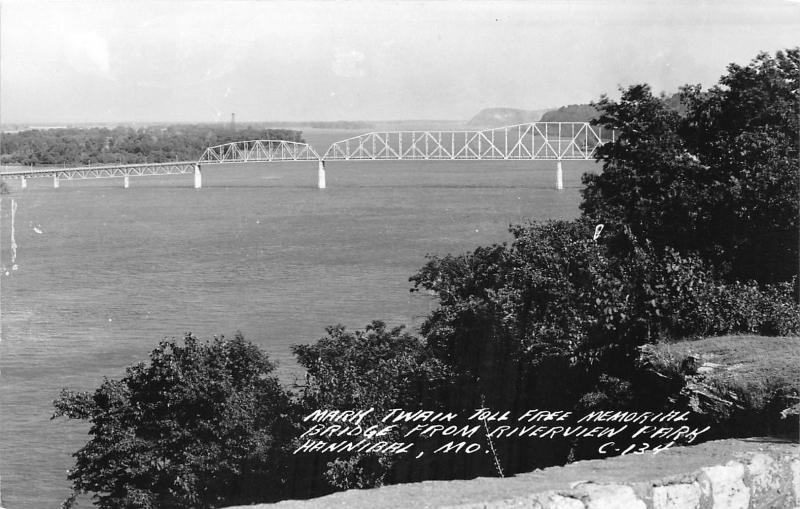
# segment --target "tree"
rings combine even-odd
[[[340,325],[326,328],[327,335],[311,345],[294,345],[293,351],[300,365],[307,371],[307,383],[301,394],[301,403],[307,412],[319,409],[352,410],[375,409],[360,426],[383,425],[379,420],[393,408],[434,410],[442,407],[444,398],[442,393],[450,377],[440,361],[435,359],[424,341],[408,332],[402,327],[388,328],[384,322],[375,320],[362,330],[349,331]],[[328,456],[315,474],[325,478],[331,487],[343,489],[376,487],[388,482],[408,482],[423,474],[422,462],[406,457],[373,453],[359,453],[348,457]],[[394,433],[395,440],[402,441],[401,434]],[[385,436],[374,441],[389,439]]]
[[[606,404],[616,408],[657,407],[660,402],[631,380],[640,345],[664,340],[736,333],[795,334],[800,330],[800,311],[792,298],[791,284],[768,285],[763,289],[751,284],[724,284],[700,257],[683,255],[668,247],[658,247],[633,235],[629,227],[609,225],[595,239],[595,225],[585,217],[575,221],[536,222],[512,227],[513,243],[480,248],[461,256],[433,257],[412,280],[416,289],[435,293],[441,302],[422,324],[421,331],[430,349],[452,374],[458,398],[449,400],[451,408],[486,406],[519,413],[530,408],[586,409],[589,393],[595,405]],[[569,447],[550,441],[551,447],[538,447],[533,454],[525,453],[530,443],[505,439],[498,449],[506,471],[518,471],[565,461]]]
[[[94,502],[102,508],[149,508],[212,507],[279,499],[286,479],[282,457],[295,431],[291,425],[289,397],[272,373],[274,366],[261,351],[238,334],[231,340],[221,337],[205,343],[187,333],[182,344],[175,340],[163,340],[151,354],[149,363],[141,363],[128,368],[124,377],[118,380],[106,379],[93,393],[64,391],[54,403],[56,411],[53,417],[64,416],[91,422],[91,440],[75,454],[76,466],[67,474],[73,485],[73,494],[66,504],[70,506],[78,493],[92,493]]]
[[[604,164],[602,174],[585,174],[582,211],[595,221],[625,223],[640,240],[647,239],[658,247],[670,246],[685,254],[697,253],[731,279],[754,278],[763,283],[788,280],[797,273],[798,243],[798,137],[800,132],[797,109],[800,98],[800,49],[795,48],[772,57],[762,53],[747,66],[730,65],[718,85],[703,93],[698,86],[683,87],[681,100],[687,107],[683,116],[664,98],[654,97],[647,85],[636,85],[624,90],[618,103],[604,96],[595,106],[601,111],[595,123],[616,131],[616,141],[599,147],[596,158]]]

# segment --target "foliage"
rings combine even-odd
[[[363,330],[349,331],[340,325],[327,328],[327,335],[311,345],[295,345],[293,349],[299,364],[307,371],[307,382],[301,394],[301,403],[307,412],[319,409],[354,410],[374,408],[374,412],[362,423],[363,428],[379,423],[378,418],[394,408],[430,410],[441,406],[442,388],[449,375],[421,340],[405,331],[403,327],[388,328],[384,322],[374,321]],[[373,453],[367,454],[360,453],[349,457],[332,458],[323,474],[332,486],[342,489],[375,487],[396,476],[398,458]]]
[[[61,164],[69,165],[158,162],[197,160],[207,147],[240,140],[271,139],[302,141],[301,132],[284,129],[259,129],[247,126],[235,129],[221,125],[207,124],[187,125],[156,125],[136,129],[131,127],[101,128],[78,128],[38,129],[3,134],[3,142],[0,153],[0,163],[5,164],[40,165]]]
[[[530,408],[574,402],[597,385],[600,375],[625,378],[640,345],[664,339],[746,332],[775,333],[798,333],[798,307],[792,298],[790,283],[761,289],[754,283],[722,283],[699,258],[682,256],[670,248],[658,248],[638,240],[626,227],[608,228],[595,242],[593,225],[584,219],[576,221],[552,221],[512,227],[514,241],[510,246],[497,245],[460,256],[433,257],[412,280],[416,288],[436,292],[441,304],[423,324],[422,331],[434,353],[460,378],[461,394],[475,403],[482,397],[497,408]]]
[[[326,328],[327,335],[311,345],[295,345],[292,349],[299,364],[307,371],[307,383],[303,391],[304,403],[315,408],[356,409],[375,407],[375,413],[383,413],[396,407],[410,408],[434,402],[430,390],[444,375],[439,364],[434,360],[423,342],[400,327],[388,328],[384,322],[375,320],[363,330],[348,331],[342,324]]]
[[[55,402],[55,416],[91,421],[91,440],[75,454],[76,466],[68,475],[75,493],[92,493],[96,504],[104,508],[142,508],[215,507],[278,498],[285,476],[280,459],[293,431],[288,418],[289,398],[272,373],[274,366],[258,348],[237,335],[232,341],[221,337],[204,343],[188,333],[181,344],[175,340],[163,340],[150,355],[150,362],[129,367],[121,380],[106,379],[93,393],[64,391]]]
[[[636,85],[624,90],[618,103],[604,96],[595,106],[601,111],[595,123],[616,131],[616,141],[598,148],[597,159],[603,162],[603,173],[584,175],[583,213],[597,221],[627,224],[640,240],[648,239],[656,247],[670,246],[685,254],[697,253],[731,279],[755,279],[761,282],[785,281],[797,273],[798,243],[798,134],[800,126],[796,112],[800,91],[800,49],[796,48],[770,56],[762,53],[746,67],[731,64],[719,84],[703,94],[698,86],[683,87],[681,101],[687,107],[684,115],[671,108],[665,99],[654,97],[647,85]]]

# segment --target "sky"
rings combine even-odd
[[[720,1],[579,0],[515,1],[269,1],[71,1],[3,0],[0,4],[0,123],[152,122],[227,122],[235,112],[237,121],[274,121],[439,119],[466,120],[487,106],[540,109],[597,100],[601,94],[617,95],[619,87],[645,82],[656,91],[674,92],[685,83],[715,84],[730,62],[746,64],[761,51],[769,52],[800,45],[800,0]]]

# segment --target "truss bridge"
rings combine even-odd
[[[320,178],[324,180],[324,161],[393,160],[451,160],[476,161],[499,160],[556,160],[556,189],[563,189],[563,179],[562,160],[593,160],[598,147],[605,142],[601,128],[596,128],[584,122],[534,122],[477,131],[412,131],[372,132],[333,143],[324,154],[320,168]],[[608,134],[613,140],[613,131]]]
[[[325,163],[329,161],[399,161],[403,160],[452,161],[551,160],[556,161],[556,189],[563,189],[562,160],[593,160],[599,146],[614,139],[614,132],[605,132],[584,122],[534,122],[475,131],[396,131],[372,132],[332,143],[322,157],[307,143],[282,140],[256,140],[231,142],[207,148],[197,161],[68,167],[33,168],[17,167],[12,170],[0,172],[0,179],[19,178],[21,188],[27,187],[27,178],[52,177],[55,189],[61,180],[122,177],[124,187],[129,188],[131,177],[194,173],[194,188],[202,188],[201,166],[232,163],[265,162],[318,162],[318,188],[325,189]]]
[[[286,161],[319,161],[320,157],[310,144],[279,140],[254,140],[234,142],[207,148],[198,162],[205,164],[213,163],[259,162]]]
[[[197,164],[193,161],[184,162],[152,163],[108,165],[99,165],[72,167],[61,167],[37,168],[19,167],[11,171],[5,171],[0,174],[1,178],[19,177],[21,188],[27,188],[27,179],[49,177],[53,179],[53,187],[58,188],[61,180],[89,179],[94,178],[111,178],[122,177],[125,189],[129,187],[129,176],[154,176],[193,173]]]
[[[584,160],[593,159],[596,148],[603,144],[601,131],[585,123],[535,122],[478,131],[416,131],[372,132],[333,143],[322,158],[327,161],[338,160],[553,160],[573,159]]]

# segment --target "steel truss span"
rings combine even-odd
[[[72,167],[60,167],[28,169],[22,168],[12,171],[3,172],[0,176],[4,178],[15,177],[33,178],[40,177],[52,177],[65,180],[96,178],[109,178],[131,176],[167,175],[192,173],[197,163],[193,161],[187,162],[152,163]]]
[[[322,158],[326,161],[347,160],[588,160],[593,159],[596,149],[605,142],[603,135],[610,139],[613,133],[603,133],[601,129],[582,122],[535,122],[476,131],[416,131],[372,132],[333,143]]]
[[[303,143],[279,140],[254,140],[250,141],[239,141],[207,148],[199,160],[200,164],[219,163],[302,161],[319,161],[320,157],[310,145]]]

